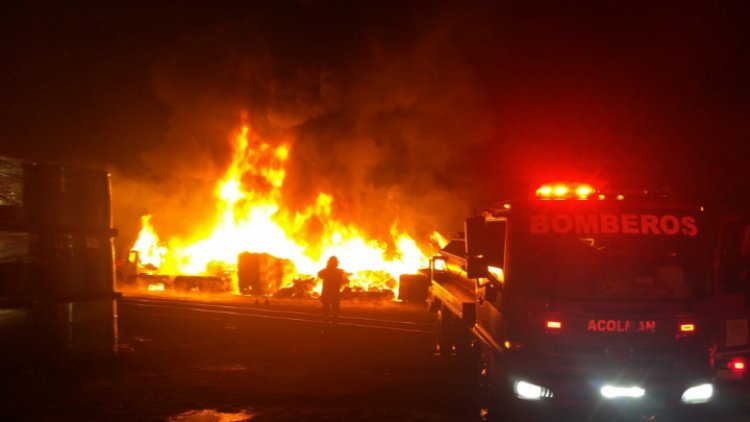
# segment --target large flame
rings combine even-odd
[[[285,165],[290,153],[291,144],[270,145],[245,126],[236,137],[234,154],[231,164],[215,189],[217,204],[217,220],[210,231],[189,241],[174,238],[170,240],[166,250],[159,248],[158,239],[148,217],[143,218],[143,229],[134,247],[144,257],[163,274],[208,274],[209,268],[231,270],[236,269],[238,254],[245,252],[269,254],[274,257],[291,261],[295,267],[284,275],[284,284],[289,284],[296,277],[315,274],[323,267],[328,257],[334,255],[339,258],[342,268],[351,274],[350,283],[366,290],[397,289],[398,275],[415,272],[426,263],[425,254],[413,239],[394,222],[390,228],[391,239],[381,240],[370,239],[356,226],[343,223],[332,215],[333,196],[323,192],[319,193],[315,202],[301,211],[292,213],[281,207],[281,190],[286,176]]]
[[[159,238],[154,229],[151,223],[151,215],[145,215],[141,217],[142,227],[138,237],[132,249],[139,253],[138,259],[141,266],[155,269],[161,268],[164,256],[166,252],[166,248],[160,244]]]

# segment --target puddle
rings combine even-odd
[[[243,364],[226,364],[222,365],[197,365],[190,367],[194,370],[198,371],[219,372],[238,372],[247,371],[248,367]]]
[[[220,412],[210,409],[206,409],[202,410],[193,410],[168,418],[168,422],[244,422],[251,421],[253,417],[253,414],[242,411],[235,413]]]

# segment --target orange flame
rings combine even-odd
[[[144,267],[152,267],[157,269],[162,266],[163,258],[167,248],[161,245],[158,237],[151,223],[151,215],[145,215],[141,217],[142,227],[134,246],[130,249],[138,252],[138,264]]]
[[[318,193],[315,203],[300,211],[292,213],[281,207],[281,189],[286,175],[285,164],[291,151],[288,144],[273,146],[262,140],[245,125],[236,138],[233,159],[223,178],[219,181],[215,190],[217,201],[217,219],[210,232],[198,236],[192,240],[171,239],[163,261],[152,261],[164,274],[204,274],[211,265],[235,270],[238,254],[242,252],[263,253],[291,261],[295,267],[293,273],[285,274],[283,284],[288,286],[298,275],[312,275],[325,266],[328,257],[334,255],[339,257],[343,269],[350,273],[351,284],[369,290],[396,289],[399,274],[413,273],[426,263],[426,256],[414,240],[394,222],[390,228],[391,239],[387,241],[369,239],[355,226],[338,221],[332,214],[333,196],[323,192]],[[144,227],[135,246],[158,240],[146,215],[143,220]],[[308,229],[315,225],[314,234]]]

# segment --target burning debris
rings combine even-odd
[[[324,192],[318,193],[315,203],[295,212],[282,206],[282,189],[285,177],[285,164],[291,151],[291,144],[272,145],[263,141],[246,126],[236,136],[233,160],[216,187],[217,217],[210,230],[193,235],[191,240],[172,237],[166,242],[160,241],[149,215],[142,218],[142,228],[128,259],[121,267],[121,278],[127,282],[148,283],[149,289],[210,292],[224,291],[261,296],[292,297],[318,297],[322,282],[314,276],[329,256],[336,255],[342,258],[342,267],[349,272],[350,283],[342,294],[343,299],[394,299],[398,293],[399,275],[416,272],[426,261],[426,255],[413,239],[395,223],[391,224],[389,240],[370,239],[360,227],[340,220],[335,216],[334,197]]]
[[[295,299],[300,298],[309,298],[318,297],[320,294],[313,289],[318,285],[318,281],[315,277],[309,276],[311,277],[300,278],[296,278],[293,280],[291,285],[280,289],[274,294],[274,297],[279,298],[291,298]]]
[[[284,285],[286,285],[285,278],[293,274],[294,268],[293,262],[287,259],[279,259],[267,254],[243,252],[239,254],[238,258],[237,271],[238,289],[240,294],[250,294],[256,296],[261,296],[276,292]]]

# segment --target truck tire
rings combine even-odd
[[[454,316],[446,308],[442,303],[436,313],[437,317],[436,332],[436,344],[437,352],[442,356],[449,356],[453,351],[453,343],[452,339],[453,323]]]
[[[449,355],[466,356],[470,354],[472,348],[471,335],[468,328],[464,324],[462,320],[452,313],[442,304],[440,304],[437,311],[437,342],[436,346],[439,354],[445,356]]]
[[[457,356],[466,357],[470,357],[472,350],[472,338],[469,329],[465,325],[463,321],[456,318],[454,318],[452,330],[452,338],[453,348]]]
[[[482,347],[479,368],[479,413],[482,421],[489,421],[526,420],[520,418],[518,400],[512,392],[512,388],[499,367],[496,357],[496,353],[492,350],[486,347]]]

